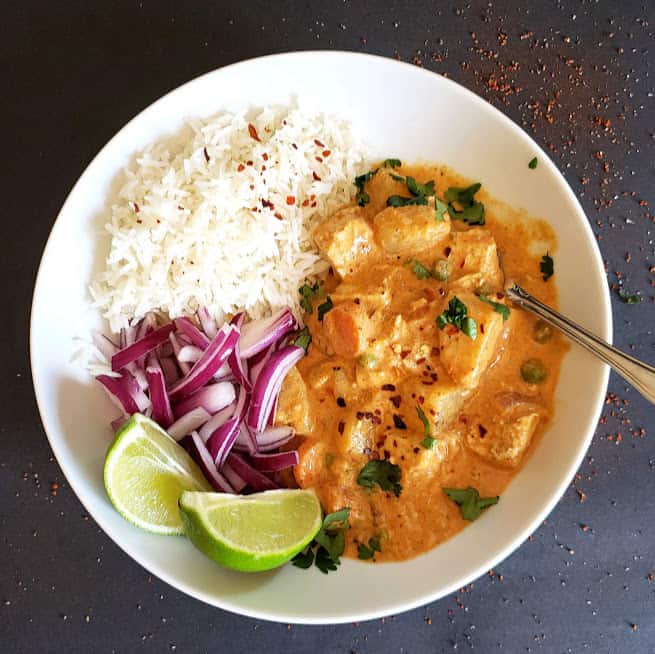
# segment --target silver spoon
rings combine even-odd
[[[560,330],[572,340],[595,355],[619,374],[639,391],[650,402],[655,403],[655,368],[617,349],[579,325],[541,302],[515,283],[510,287],[506,288],[506,293],[511,301],[530,311]]]

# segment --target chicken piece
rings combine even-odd
[[[425,250],[433,249],[450,234],[450,219],[448,215],[444,215],[444,220],[438,221],[435,212],[434,203],[431,198],[426,206],[412,205],[401,207],[388,207],[376,215],[373,220],[375,234],[378,241],[386,252],[393,255],[410,256]]]
[[[457,452],[460,446],[461,436],[458,431],[451,429],[433,433],[435,440],[431,448],[426,448],[420,445],[420,441],[412,442],[412,448],[405,454],[405,460],[401,466],[403,470],[403,478],[406,482],[413,481],[417,478],[433,476],[438,474],[444,461],[448,458],[452,458]],[[415,453],[417,445],[420,449]]]
[[[413,376],[405,380],[398,389],[404,414],[410,416],[412,420],[416,417],[416,406],[420,405],[425,415],[428,419],[435,433],[441,431],[456,419],[470,394],[469,390],[455,383],[442,371],[434,382],[430,377]],[[423,426],[416,418],[416,427],[423,434]],[[395,394],[391,393],[392,399]]]
[[[275,421],[277,425],[291,425],[297,433],[304,434],[312,433],[314,426],[314,422],[311,414],[309,397],[306,384],[298,370],[294,366],[285,377],[278,399]]]
[[[451,265],[451,274],[449,282],[453,290],[463,290],[489,293],[501,290],[503,283],[503,275],[499,264],[496,243],[490,232],[481,228],[473,228],[466,231],[452,233],[451,249],[447,259]]]
[[[469,389],[473,389],[478,385],[481,376],[496,359],[499,352],[499,348],[504,331],[503,318],[490,304],[483,302],[472,293],[461,292],[456,297],[467,306],[468,316],[474,319],[477,324],[477,334],[475,340],[450,323],[439,331],[440,351],[440,360],[453,380]],[[445,310],[450,300],[455,296],[452,292],[446,299]]]
[[[541,420],[541,415],[538,411],[507,420],[498,420],[484,425],[480,423],[470,426],[466,434],[466,443],[468,447],[482,457],[503,466],[516,467],[523,457]]]
[[[328,445],[324,440],[315,438],[305,438],[298,447],[299,463],[294,467],[293,471],[296,482],[302,488],[315,487],[319,484],[327,469]]]
[[[339,356],[350,358],[355,357],[365,350],[369,339],[375,328],[374,322],[369,316],[369,312],[363,304],[353,301],[339,304],[324,315],[323,322],[323,331],[332,351]]]
[[[330,263],[334,271],[342,278],[352,274],[369,265],[376,259],[378,252],[372,228],[366,220],[360,207],[349,207],[339,211],[318,225],[312,234],[317,246]]]

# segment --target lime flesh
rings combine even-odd
[[[237,570],[251,572],[268,570],[284,564],[309,544],[320,529],[322,522],[322,515],[320,503],[315,493],[309,490],[287,490],[270,491],[244,496],[217,493],[183,492],[179,502],[184,530],[192,542],[206,555],[221,565]]]
[[[141,528],[155,533],[175,535],[184,533],[177,501],[184,490],[205,491],[212,490],[200,469],[184,449],[153,421],[140,414],[134,414],[118,432],[107,452],[104,467],[104,483],[109,498],[116,509],[125,519]]]

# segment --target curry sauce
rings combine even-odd
[[[442,166],[382,167],[363,184],[360,205],[346,206],[315,229],[314,240],[332,268],[322,284],[322,298],[305,318],[313,340],[307,355],[284,381],[276,417],[277,424],[291,424],[298,434],[300,462],[293,471],[297,485],[316,490],[326,513],[350,506],[350,528],[346,534],[346,556],[357,556],[357,546],[375,538],[381,545],[376,561],[408,559],[446,540],[467,525],[459,508],[442,489],[474,487],[484,497],[500,495],[538,441],[554,411],[553,400],[560,365],[568,346],[559,335],[536,323],[536,318],[507,303],[502,289],[513,279],[550,306],[558,306],[554,279],[544,280],[539,264],[544,254],[556,252],[556,235],[544,220],[529,218],[479,191],[474,199],[484,205],[484,224],[471,225],[461,219],[464,206],[455,201],[446,210],[446,191],[451,187],[466,187],[468,182]],[[360,471],[369,461],[387,461],[400,468],[400,493],[358,484]],[[539,379],[522,374],[522,365],[536,359],[542,372]],[[407,180],[420,181],[418,191]]]

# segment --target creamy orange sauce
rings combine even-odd
[[[357,557],[357,545],[375,537],[382,543],[375,560],[403,560],[433,548],[466,526],[458,507],[441,489],[475,487],[483,497],[501,495],[543,432],[554,409],[553,398],[561,361],[569,346],[556,333],[544,344],[534,340],[535,317],[511,305],[508,321],[490,305],[478,300],[479,293],[503,305],[505,280],[515,280],[546,303],[557,307],[556,277],[543,282],[539,267],[541,255],[557,251],[556,235],[545,221],[528,217],[479,191],[475,197],[486,205],[486,225],[473,228],[458,220],[436,220],[433,197],[428,207],[386,208],[389,195],[410,196],[406,184],[389,175],[410,175],[420,182],[434,181],[439,199],[449,187],[471,184],[444,166],[417,166],[381,171],[365,185],[371,201],[363,208],[347,207],[318,227],[313,237],[333,268],[323,284],[334,305],[319,322],[316,308],[325,298],[314,301],[314,309],[306,321],[314,340],[308,354],[284,382],[276,422],[294,425],[299,435],[300,463],[293,472],[298,486],[315,489],[327,514],[346,506],[351,508],[345,555]],[[377,488],[367,490],[356,481],[366,462],[385,459],[401,467],[401,496]],[[474,341],[452,325],[440,330],[435,321],[454,296],[464,302],[479,331]],[[431,270],[436,259],[445,259],[451,272],[447,280],[417,277],[407,259],[414,259]],[[540,358],[548,374],[542,384],[527,384],[520,372],[523,361]],[[436,442],[430,450],[421,445],[425,432],[416,407],[423,409]]]

